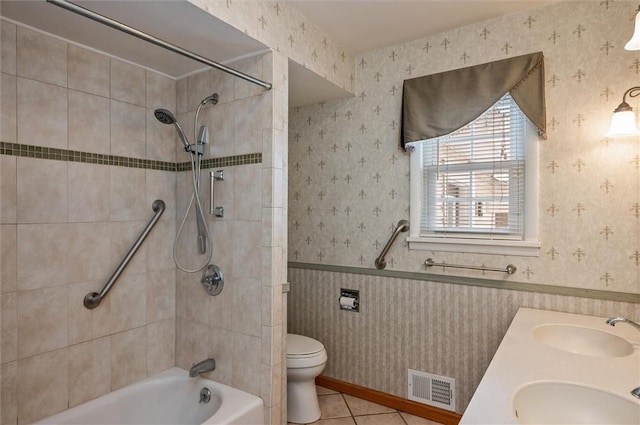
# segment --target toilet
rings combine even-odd
[[[327,354],[323,344],[312,338],[296,334],[287,334],[287,397],[288,413],[287,422],[305,424],[317,421],[321,415],[315,385],[315,379],[324,369],[327,359]]]

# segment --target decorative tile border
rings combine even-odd
[[[247,154],[225,157],[204,159],[202,162],[202,168],[205,169],[209,168],[226,167],[239,165],[256,164],[262,162],[262,153],[253,153],[251,154]],[[190,170],[191,164],[190,162],[184,162],[182,163],[177,163],[177,171],[185,171]]]
[[[127,157],[104,154],[92,153],[29,145],[5,142],[0,142],[0,155],[5,155],[65,161],[117,166],[168,171],[185,171],[190,169],[190,162],[184,162],[178,163]],[[247,154],[202,160],[202,169],[261,163],[262,153]]]

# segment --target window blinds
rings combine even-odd
[[[508,93],[473,122],[450,134],[421,142],[423,170],[423,192],[421,222],[421,236],[434,237],[477,237],[501,239],[522,239],[524,231],[524,181],[526,118]]]

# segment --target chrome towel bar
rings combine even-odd
[[[93,309],[97,307],[106,296],[129,263],[135,254],[163,213],[165,209],[165,203],[161,200],[155,200],[152,205],[152,208],[155,213],[144,229],[120,263],[101,291],[99,293],[95,292],[88,293],[84,299],[84,306],[88,309]]]
[[[444,263],[435,263],[432,258],[427,258],[424,263],[426,269],[433,266],[438,266],[456,268],[487,271],[500,272],[504,272],[510,275],[514,274],[517,270],[516,265],[508,264],[505,269],[496,268],[481,266],[458,265],[454,264]]]
[[[400,232],[404,232],[408,231],[410,226],[409,221],[405,220],[400,220],[397,226],[392,235],[379,256],[375,261],[375,267],[378,269],[385,269],[386,265],[385,257],[390,248]]]

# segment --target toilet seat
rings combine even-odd
[[[313,355],[319,353],[325,349],[323,344],[312,338],[296,334],[287,334],[287,356],[295,357]]]
[[[325,348],[323,344],[316,340],[302,335],[294,334],[287,334],[287,368],[305,368],[317,366],[326,362],[327,356]]]

